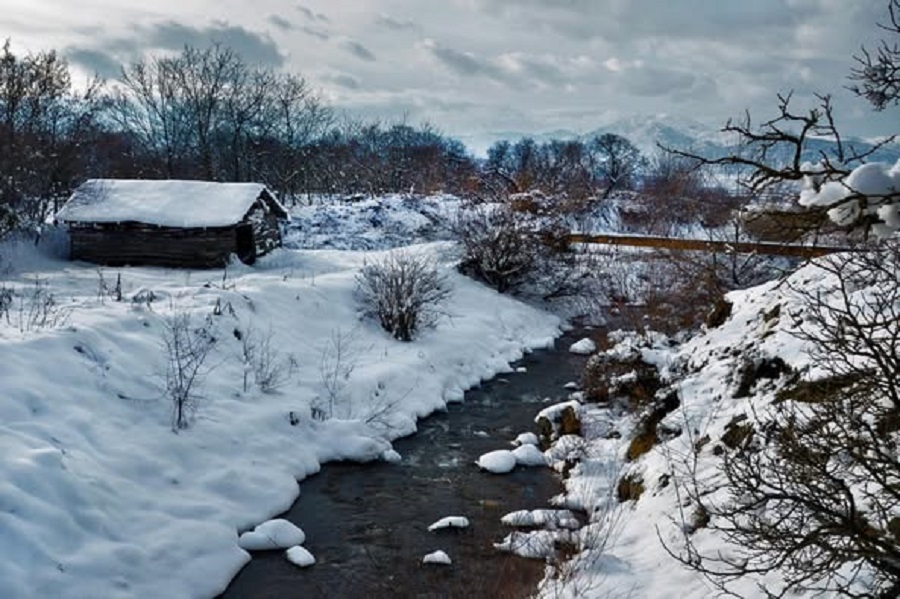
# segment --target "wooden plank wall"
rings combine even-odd
[[[234,252],[236,245],[233,227],[198,229],[187,229],[129,226],[120,228],[112,226],[98,227],[71,226],[71,258],[107,265],[154,265],[172,267],[210,268],[224,266],[230,253]]]

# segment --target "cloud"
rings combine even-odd
[[[323,77],[324,80],[333,83],[338,86],[348,90],[359,90],[362,86],[360,81],[352,75],[345,73],[335,73]]]
[[[378,26],[395,31],[413,30],[418,30],[419,26],[412,20],[399,20],[382,13],[376,17],[375,22]]]
[[[469,52],[464,52],[440,45],[433,40],[427,39],[421,44],[434,57],[440,62],[454,72],[461,75],[471,77],[480,76],[498,80],[509,81],[510,77],[504,69],[488,60],[480,58]]]
[[[307,25],[301,26],[301,31],[311,36],[323,41],[326,41],[330,39],[330,34],[326,31],[314,28]]]
[[[375,54],[363,45],[355,40],[345,40],[341,45],[342,47],[353,55],[362,60],[372,62],[376,60]]]
[[[170,21],[146,25],[136,25],[131,28],[132,34],[126,37],[107,38],[94,45],[72,45],[64,52],[73,63],[107,78],[117,78],[121,73],[121,64],[135,61],[147,51],[167,51],[180,52],[186,45],[202,50],[217,44],[233,51],[249,64],[277,68],[283,66],[286,60],[273,40],[267,35],[254,32],[239,26],[233,26],[225,22],[216,22],[208,26],[194,27]]]
[[[269,23],[278,28],[285,31],[293,30],[295,28],[294,24],[287,19],[278,15],[271,15],[266,19]]]
[[[118,77],[121,73],[121,67],[120,63],[108,54],[98,50],[86,48],[70,47],[63,52],[70,62],[80,66],[91,73],[95,73],[101,77],[109,79]]]
[[[536,85],[548,86],[553,85],[573,85],[593,82],[596,78],[597,65],[594,60],[586,56],[581,55],[573,57],[560,57],[550,53],[534,54],[516,52],[502,55],[499,59],[499,64],[510,73],[519,76],[526,82]]]
[[[622,70],[618,72],[619,82],[626,92],[639,96],[662,96],[687,91],[694,85],[696,78],[694,74],[682,71],[652,66],[640,66]]]
[[[297,10],[301,12],[305,17],[312,21],[330,22],[330,20],[327,16],[321,13],[318,13],[303,5],[298,5]]]
[[[281,67],[285,62],[285,58],[273,40],[267,35],[254,32],[240,26],[235,26],[223,21],[214,22],[211,26],[194,27],[171,21],[167,21],[149,26],[140,26],[136,28],[138,36],[131,41],[135,48],[150,47],[171,50],[179,50],[186,45],[201,48],[205,48],[217,44],[233,50],[249,63],[273,67]],[[119,40],[118,44],[125,44],[125,40]]]

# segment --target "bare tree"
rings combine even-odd
[[[621,189],[629,189],[642,165],[642,158],[639,150],[626,138],[616,134],[606,133],[592,139],[589,145],[592,154],[592,167],[604,181],[606,186],[603,197],[608,197],[613,191]]]
[[[10,40],[6,40],[0,51],[0,234],[18,225],[39,223],[69,195],[88,167],[90,152],[87,148],[99,129],[98,117],[103,107],[100,80],[90,80],[80,93],[74,90],[67,62],[54,51],[17,56],[11,49]]]
[[[879,25],[892,38],[883,40],[874,52],[862,47],[860,54],[854,57],[856,65],[851,71],[850,79],[855,82],[850,88],[853,92],[869,101],[876,110],[882,110],[888,106],[898,104],[900,100],[900,45],[895,38],[900,32],[900,0],[890,0],[888,7],[890,21]]]
[[[179,86],[177,72],[180,66],[175,57],[156,57],[151,59],[143,59],[123,68],[120,87],[113,94],[113,109],[111,114],[117,126],[133,135],[138,141],[145,154],[159,161],[159,174],[170,179],[182,175],[182,165],[189,151],[188,118],[183,91]]]

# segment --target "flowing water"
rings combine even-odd
[[[535,431],[534,418],[549,397],[553,402],[566,399],[565,382],[579,380],[585,359],[566,350],[578,337],[567,335],[557,340],[556,349],[533,352],[515,365],[527,371],[501,375],[466,393],[465,401],[420,422],[418,433],[393,444],[404,460],[398,464],[329,463],[319,473],[303,481],[299,499],[284,516],[306,531],[306,547],[318,561],[312,568],[300,569],[287,562],[282,552],[257,552],[222,595],[223,599],[382,597],[524,597],[532,593],[544,573],[544,563],[497,552],[492,545],[511,531],[500,523],[500,517],[513,510],[545,508],[550,498],[562,490],[558,475],[546,468],[519,468],[505,476],[482,472],[473,464],[483,452],[511,447],[509,442],[522,432]],[[428,532],[427,527],[444,516],[467,516],[470,528]],[[451,566],[421,565],[422,556],[440,548],[454,560]]]

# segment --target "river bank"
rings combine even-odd
[[[570,345],[585,335],[583,330],[560,337],[552,350],[537,350],[512,366],[519,371],[499,376],[466,393],[464,401],[419,423],[419,432],[393,444],[403,459],[399,464],[331,463],[320,473],[302,482],[300,498],[283,517],[300,526],[307,534],[306,547],[316,556],[317,565],[301,571],[286,561],[281,552],[258,552],[222,595],[223,599],[278,597],[350,597],[362,592],[371,597],[522,597],[532,593],[544,574],[544,561],[515,557],[492,547],[511,531],[499,521],[509,511],[546,508],[550,499],[563,490],[559,476],[548,468],[518,468],[507,476],[481,472],[474,463],[484,452],[511,447],[510,442],[520,433],[535,430],[534,418],[543,407],[567,399],[566,383],[579,380],[586,357],[567,352]],[[444,516],[466,516],[472,525],[466,529],[429,532],[427,527]],[[448,553],[454,563],[448,567],[421,565],[423,555],[439,549]]]

